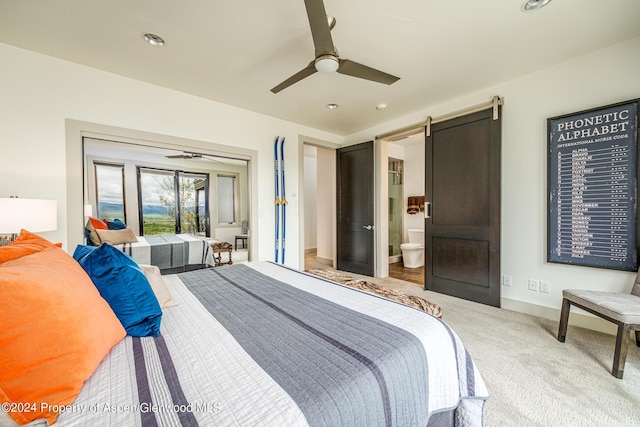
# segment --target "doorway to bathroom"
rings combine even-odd
[[[402,261],[402,255],[400,246],[403,242],[403,200],[404,196],[403,189],[403,160],[389,157],[388,164],[388,207],[389,215],[388,219],[389,263],[394,264]]]
[[[409,242],[409,230],[424,230],[424,212],[409,206],[409,201],[424,197],[424,128],[418,128],[407,133],[392,136],[385,139],[385,151],[387,155],[388,219],[388,277],[408,281],[422,287],[424,282],[424,267],[420,261],[418,266],[407,267],[401,246]]]

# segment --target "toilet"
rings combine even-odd
[[[424,229],[408,229],[408,238],[409,242],[401,244],[400,248],[402,252],[403,263],[404,267],[411,268],[416,268],[424,265]]]

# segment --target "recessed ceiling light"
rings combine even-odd
[[[528,0],[522,5],[521,10],[524,12],[532,12],[540,9],[548,4],[552,0]]]
[[[377,110],[386,110],[387,106],[387,104],[381,103],[382,104],[378,104],[376,107]]]
[[[330,103],[326,105],[326,109],[327,108],[331,110],[337,109],[339,107],[338,104],[332,103]]]
[[[142,38],[148,43],[154,46],[162,46],[166,43],[165,42],[163,38],[157,35],[150,33],[142,33]]]

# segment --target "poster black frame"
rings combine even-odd
[[[640,228],[638,222],[638,176],[640,169],[640,133],[637,128],[640,123],[640,98],[624,101],[552,117],[547,119],[547,224],[547,262],[599,268],[629,271],[638,271],[638,254],[640,250]],[[610,260],[603,260],[593,261],[592,257],[582,258],[558,254],[553,243],[558,241],[558,233],[553,224],[558,224],[559,216],[557,212],[553,207],[557,202],[558,180],[558,174],[554,174],[557,163],[559,137],[553,131],[554,125],[574,119],[577,121],[586,116],[595,117],[608,111],[622,107],[627,105],[635,105],[635,114],[628,118],[632,123],[633,130],[624,141],[631,148],[635,154],[634,158],[630,158],[627,163],[634,171],[629,177],[629,187],[626,193],[628,197],[632,197],[633,221],[629,224],[630,228],[628,233],[636,242],[633,248],[627,247],[627,260],[623,262]],[[594,141],[576,141],[572,142],[573,147],[582,147]],[[572,210],[574,205],[572,200]]]

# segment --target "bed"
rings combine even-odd
[[[188,234],[136,236],[137,242],[117,244],[113,245],[129,255],[140,264],[149,264],[157,266],[164,272],[173,272],[191,267],[215,266],[214,254],[209,245],[216,242],[212,239],[198,238]]]
[[[414,308],[271,262],[250,262],[161,276],[174,302],[163,310],[158,337],[115,336],[116,342],[81,387],[78,395],[58,412],[56,426],[103,425],[151,426],[254,426],[482,426],[487,391],[474,362],[457,335],[441,320]],[[46,249],[41,256],[61,257],[54,249]]]
[[[219,242],[211,238],[199,237],[189,234],[167,234],[143,236],[137,236],[131,228],[127,228],[123,222],[117,219],[110,221],[90,217],[85,226],[85,235],[88,244],[95,246],[107,243],[125,252],[140,264],[148,264],[157,266],[165,273],[178,272],[205,266],[212,266],[216,265],[215,255],[211,249],[211,244]]]

